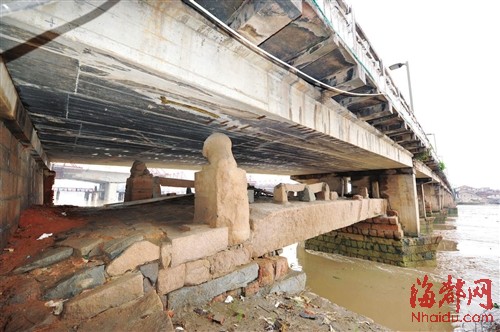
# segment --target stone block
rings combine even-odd
[[[54,264],[63,260],[71,256],[73,252],[73,248],[67,247],[60,247],[56,248],[52,248],[48,249],[37,255],[32,259],[25,265],[18,268],[14,270],[14,273],[25,273],[37,268],[42,268]]]
[[[285,278],[281,280],[274,283],[271,287],[269,293],[280,293],[295,294],[301,292],[305,289],[306,280],[306,276],[305,272],[291,271]]]
[[[258,280],[259,284],[261,287],[269,285],[273,283],[274,281],[274,265],[272,260],[264,258],[265,259],[259,259],[253,260],[259,265]]]
[[[161,261],[161,267],[166,268],[170,266],[172,258],[172,243],[170,242],[162,242],[160,251]]]
[[[275,256],[268,258],[273,262],[275,273],[274,277],[276,281],[277,280],[281,279],[287,275],[289,269],[288,262],[287,258],[282,256]]]
[[[275,203],[287,203],[288,201],[288,193],[284,184],[278,184],[274,189],[273,195],[273,199]]]
[[[140,271],[143,275],[144,277],[150,281],[152,285],[155,285],[158,277],[159,265],[156,261],[152,263],[146,264],[139,267]]]
[[[335,191],[331,191],[330,194],[330,200],[335,201],[333,200],[337,200],[339,196],[337,192]]]
[[[358,195],[359,195],[366,199],[369,198],[368,189],[367,187],[360,187],[358,191]]]
[[[251,250],[245,246],[241,248],[222,251],[208,258],[210,262],[211,266],[210,271],[214,278],[219,277],[233,271],[236,267],[241,265],[248,264],[251,259]]]
[[[254,203],[255,199],[254,190],[252,189],[247,189],[248,202],[251,204],[252,203]]]
[[[197,285],[207,281],[210,279],[210,262],[205,259],[189,262],[186,263],[185,280],[184,285],[189,286]]]
[[[387,216],[388,223],[394,225],[399,224],[398,221],[398,217],[396,216],[389,216],[388,218]]]
[[[134,243],[143,240],[143,235],[133,235],[128,237],[115,239],[107,242],[103,245],[103,252],[111,259],[115,258],[127,248]]]
[[[161,269],[158,274],[157,289],[159,294],[162,295],[166,294],[172,291],[180,288],[184,286],[186,271],[186,264],[182,264],[174,267],[169,268]]]
[[[82,331],[170,331],[174,331],[172,323],[168,315],[165,314],[162,303],[158,295],[154,292],[147,292],[144,296],[126,303],[119,307],[110,309],[100,314],[89,320],[83,321],[77,328]]]
[[[143,295],[143,275],[139,272],[133,272],[110,281],[104,285],[79,295],[66,303],[64,307],[64,317],[68,319],[87,319],[93,317],[102,312],[108,309],[119,306],[127,302],[138,298]]]
[[[48,290],[45,294],[43,298],[47,300],[54,299],[65,299],[73,297],[79,294],[84,290],[93,288],[104,284],[106,280],[104,272],[104,266],[98,266],[86,269],[85,269],[60,282],[54,287]]]
[[[140,241],[134,243],[124,250],[123,253],[116,258],[107,266],[106,271],[110,276],[116,276],[124,273],[148,262],[151,262],[159,259],[160,255],[160,248],[156,245],[148,241]]]
[[[253,281],[255,282],[251,282],[245,287],[244,288],[244,296],[249,297],[254,295],[258,293],[260,289],[260,286],[258,281]]]
[[[169,309],[178,309],[188,304],[193,305],[202,305],[208,302],[215,297],[230,290],[245,287],[257,278],[259,269],[258,264],[252,263],[239,268],[239,269],[227,275],[207,282],[196,286],[184,287],[180,289],[173,291],[168,294],[168,305]]]
[[[57,244],[60,245],[70,247],[74,249],[75,254],[88,257],[91,252],[103,242],[103,239],[97,238],[93,238],[86,237],[82,238],[70,238],[63,241]]]
[[[301,192],[299,192],[299,200],[307,202],[312,202],[316,200],[316,199],[315,195],[313,191],[309,189],[310,188],[306,185],[305,189]]]
[[[220,251],[225,250],[228,245],[228,227],[211,228],[207,225],[192,225],[191,230],[175,236],[171,236],[172,250],[172,255],[171,266],[174,267],[185,262],[195,260],[213,255]]]

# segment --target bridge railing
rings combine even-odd
[[[401,92],[397,87],[389,73],[389,69],[384,66],[382,61],[374,50],[360,26],[356,23],[353,12],[349,5],[341,0],[311,0],[319,10],[326,22],[340,38],[344,44],[352,53],[355,58],[361,65],[369,76],[375,83],[380,92],[384,94],[396,110],[417,136],[431,152],[433,158],[437,161],[438,158],[434,150],[423,129],[417,120],[410,106],[403,96]]]

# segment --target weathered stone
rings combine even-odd
[[[274,281],[274,268],[273,261],[269,259],[258,259],[254,261],[259,265],[258,280],[259,284],[261,287],[269,285],[273,283]]]
[[[333,200],[337,200],[339,196],[337,192],[335,191],[331,191],[330,194],[330,200],[335,201]]]
[[[85,319],[90,318],[108,309],[119,306],[127,302],[135,299],[143,295],[143,275],[139,272],[133,272],[125,275],[119,278],[110,281],[104,285],[76,296],[65,304],[64,317],[70,319]]]
[[[128,237],[115,239],[107,242],[104,244],[103,249],[104,252],[109,258],[114,259],[127,248],[134,243],[143,240],[143,235],[133,235]]]
[[[210,263],[207,259],[198,260],[186,263],[186,275],[184,284],[188,286],[197,285],[207,281],[210,279]]]
[[[287,275],[289,269],[288,262],[287,258],[282,256],[276,256],[268,258],[273,262],[275,274],[274,276],[275,280],[281,279],[282,278]]]
[[[153,263],[151,263],[140,266],[140,270],[144,277],[150,280],[153,285],[156,284],[156,283],[158,276],[159,267],[157,262]]]
[[[82,256],[86,256],[88,257],[91,252],[103,242],[103,239],[97,238],[93,238],[86,237],[82,238],[70,238],[63,241],[58,244],[60,245],[70,247],[72,247],[77,255]]]
[[[133,164],[130,170],[131,176],[126,180],[126,185],[124,201],[126,202],[131,201],[151,198],[155,197],[157,193],[161,191],[159,184],[155,183],[152,175],[147,168],[145,163],[136,159]]]
[[[284,203],[288,202],[288,193],[286,189],[286,185],[284,184],[280,184],[276,186],[275,186],[273,194],[273,201],[277,203]]]
[[[148,241],[141,241],[134,243],[124,250],[122,254],[116,258],[107,266],[106,271],[110,276],[114,276],[122,274],[127,271],[135,269],[138,266],[159,259],[160,255],[160,250],[158,246]]]
[[[184,286],[186,270],[186,264],[182,264],[177,266],[169,268],[161,269],[158,274],[157,289],[159,294],[161,295],[169,293],[174,290],[178,289]]]
[[[247,298],[248,297],[252,296],[258,293],[260,289],[260,286],[258,281],[253,281],[255,282],[250,282],[244,289],[244,294]]]
[[[73,248],[67,247],[60,247],[48,249],[39,254],[29,261],[29,263],[14,270],[14,273],[25,273],[37,268],[42,268],[53,264],[61,261],[71,256],[73,252]]]
[[[249,212],[249,205],[247,193],[247,187],[246,172],[238,168],[231,150],[231,141],[226,135],[219,133],[214,133],[207,138],[203,147],[203,156],[208,159],[209,164],[204,166],[200,172],[195,173],[195,214],[194,218],[195,222],[206,223],[215,228],[222,227],[226,227],[229,229],[228,236],[229,245],[239,244],[247,240],[250,235]]]
[[[121,305],[120,307],[112,308],[100,314],[89,320],[83,321],[77,328],[82,331],[159,331],[174,331],[172,323],[168,315],[165,314],[162,303],[158,295],[154,292],[147,292],[144,296]]]
[[[148,278],[144,278],[143,281],[143,292],[146,293],[150,292],[151,291],[155,291],[155,288],[151,282]]]
[[[162,241],[160,254],[161,258],[161,265],[164,269],[170,266],[172,258],[172,243],[170,242],[163,242]]]
[[[227,248],[228,244],[228,227],[212,228],[206,225],[192,225],[191,230],[187,232],[176,234],[170,236],[172,245],[172,255],[171,266],[174,267],[185,262],[200,259],[214,254]]]
[[[93,288],[102,285],[106,281],[104,271],[104,266],[102,265],[83,270],[73,275],[69,278],[61,282],[56,286],[46,292],[43,299],[66,299],[74,296],[82,292],[83,290]]]
[[[359,195],[366,199],[369,198],[368,188],[366,187],[360,187],[358,191],[358,195]]]
[[[249,204],[254,203],[255,199],[255,191],[252,189],[247,189],[247,193]]]
[[[387,202],[381,198],[357,201],[352,200],[320,201],[312,202],[305,204],[299,202],[294,204],[280,205],[268,203],[253,204],[251,217],[252,231],[252,258],[260,257],[267,253],[294,243],[326,233],[381,214],[386,210]]]
[[[306,186],[304,190],[300,192],[299,193],[299,200],[307,202],[312,202],[316,200],[314,193],[314,192],[310,190],[308,186]]]
[[[289,294],[293,294],[301,292],[305,289],[306,280],[306,276],[305,272],[291,271],[283,280],[277,281],[271,286],[270,293],[276,293],[281,292]]]
[[[201,305],[206,303],[218,295],[230,290],[247,286],[251,282],[255,280],[258,276],[258,264],[252,263],[241,268],[227,275],[207,282],[196,286],[185,287],[169,293],[168,296],[168,307],[171,309],[178,309],[188,304],[195,305]]]
[[[234,270],[238,266],[250,263],[251,257],[251,250],[245,246],[241,248],[222,251],[208,258],[211,264],[211,272],[214,278],[224,275]]]
[[[354,200],[362,200],[363,198],[363,196],[359,195],[353,195],[352,198]]]

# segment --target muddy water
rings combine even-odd
[[[455,284],[458,277],[465,282],[464,291],[474,285],[474,281],[480,279],[490,279],[492,283],[492,301],[499,304],[500,266],[500,205],[487,206],[459,206],[459,217],[448,221],[447,224],[455,227],[446,227],[442,230],[436,230],[435,234],[441,234],[448,242],[443,251],[438,252],[436,268],[403,268],[342,256],[305,251],[300,245],[288,246],[284,251],[294,269],[303,270],[307,273],[307,287],[312,291],[330,300],[351,310],[367,316],[379,323],[395,330],[410,331],[451,331],[456,328],[474,331],[480,324],[454,322],[431,322],[432,318],[443,317],[440,315],[455,312],[455,304],[437,306],[443,295],[438,294],[442,284],[451,275]],[[432,289],[436,296],[436,303],[430,309],[420,307],[417,300],[415,309],[410,306],[411,287],[419,279],[423,279],[426,274],[434,285]],[[472,302],[467,306],[467,299],[461,302],[460,315],[456,319],[462,319],[465,314],[480,314],[485,311],[479,304],[486,302],[485,298],[473,297]],[[428,315],[428,321],[418,321],[416,317],[419,313]],[[416,285],[420,292],[418,296],[422,296],[423,290]]]

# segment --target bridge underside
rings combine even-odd
[[[0,41],[2,56],[23,105],[32,121],[49,160],[79,163],[130,165],[133,160],[141,159],[150,166],[196,168],[205,163],[201,153],[203,142],[212,132],[223,132],[232,139],[234,156],[240,166],[248,171],[282,174],[303,174],[411,167],[411,154],[383,133],[397,117],[387,117],[381,98],[343,100],[340,96],[324,101],[322,93],[295,76],[269,63],[217,29],[184,3],[173,2],[153,4],[124,2],[115,6],[109,1],[100,6],[77,2],[52,3],[4,17],[0,25]],[[338,45],[329,53],[325,66],[336,72],[356,67]],[[276,37],[267,41],[267,48],[275,53],[285,52],[284,39]],[[319,24],[308,6],[303,15],[304,24]],[[380,114],[354,115],[353,109],[380,108]],[[324,36],[309,43],[324,41],[331,37],[323,31]],[[373,127],[365,121],[377,119],[379,127]],[[391,134],[405,134],[394,129]],[[111,24],[118,31],[109,31]]]

